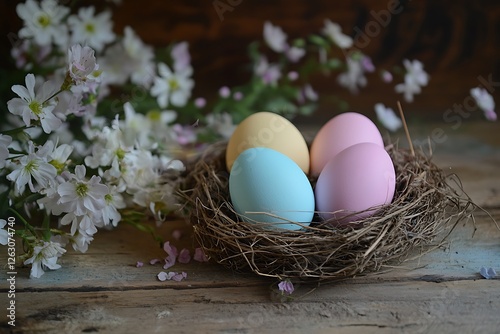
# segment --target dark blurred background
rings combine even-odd
[[[255,0],[194,0],[190,1],[172,0],[150,0],[146,1],[124,0],[120,6],[101,1],[79,1],[78,5],[95,5],[99,10],[108,7],[113,9],[114,30],[121,35],[126,25],[132,26],[145,42],[154,46],[164,46],[173,41],[189,41],[194,70],[195,96],[215,94],[220,86],[240,84],[246,81],[250,75],[241,68],[249,62],[247,55],[247,46],[251,41],[262,39],[263,23],[268,20],[284,29],[289,38],[303,37],[320,31],[326,18],[339,23],[345,33],[354,37],[357,31],[365,31],[367,27],[373,29],[368,43],[364,43],[360,50],[372,57],[375,66],[389,68],[395,65],[401,65],[404,58],[421,60],[431,77],[429,84],[413,103],[403,103],[407,117],[434,120],[442,119],[444,112],[455,104],[461,104],[469,93],[470,88],[480,86],[479,76],[486,79],[490,76],[493,81],[500,81],[500,2],[496,0],[425,0],[401,1],[402,12],[391,16],[389,24],[376,30],[376,20],[373,13],[380,14],[395,2],[388,0],[321,1]],[[393,85],[383,84],[375,74],[368,76],[368,86],[355,96],[336,84],[334,77],[316,76],[311,84],[322,94],[337,94],[349,103],[350,109],[373,115],[373,104],[380,102],[395,108],[397,99],[402,100],[402,95],[394,94]],[[0,3],[2,43],[0,64],[3,70],[14,67],[9,55],[10,43],[7,37],[9,33],[17,33],[21,26],[21,20],[17,18],[15,7],[20,1],[4,0]],[[311,120],[321,122],[337,112],[332,105],[323,103],[318,111]],[[500,83],[493,93],[494,98],[500,103]],[[214,6],[226,5],[226,10],[220,15]],[[483,119],[482,112],[478,111],[470,119]],[[10,80],[4,76],[3,82]]]

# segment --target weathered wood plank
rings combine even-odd
[[[15,333],[104,332],[207,332],[230,333],[283,332],[298,333],[307,332],[328,333],[387,332],[391,333],[464,332],[496,333],[500,327],[498,312],[500,308],[500,279],[484,280],[478,273],[482,266],[500,269],[500,231],[492,218],[500,222],[499,192],[500,137],[484,131],[485,126],[473,127],[466,126],[457,133],[450,132],[448,140],[434,145],[434,159],[438,165],[459,175],[468,194],[478,203],[488,207],[488,212],[476,211],[475,222],[458,225],[449,238],[447,246],[379,273],[320,286],[302,285],[294,295],[298,299],[286,304],[273,302],[270,287],[277,282],[248,273],[234,273],[213,263],[177,264],[169,270],[188,272],[188,278],[181,282],[161,282],[155,277],[162,267],[147,264],[150,259],[166,255],[149,235],[138,233],[132,226],[122,225],[113,231],[100,231],[86,255],[71,251],[60,260],[63,268],[34,280],[28,279],[29,268],[19,269],[16,281],[17,326],[13,329],[0,320],[0,329],[9,329]],[[195,248],[189,225],[182,221],[170,221],[159,228],[158,233],[178,247]],[[0,284],[0,303],[5,306],[8,288]],[[177,241],[170,236],[174,229],[183,230],[183,237]],[[135,268],[136,261],[144,261],[144,268]],[[1,252],[0,263],[5,263],[6,253]],[[0,280],[5,282],[5,271],[1,271]]]
[[[132,226],[122,226],[114,231],[101,231],[87,253],[71,252],[60,259],[63,268],[54,272],[48,272],[39,279],[28,279],[29,268],[18,269],[17,287],[18,291],[104,290],[149,289],[164,287],[180,288],[193,287],[211,287],[215,288],[223,286],[244,287],[271,284],[272,280],[265,280],[251,273],[234,273],[216,264],[192,262],[188,264],[177,264],[168,270],[188,272],[187,280],[180,282],[159,282],[155,277],[162,269],[160,265],[152,266],[147,263],[150,259],[166,257],[164,251],[157,246],[148,235],[138,238],[131,238],[130,235],[139,235]],[[413,260],[405,262],[389,272],[378,274],[374,277],[359,277],[362,282],[386,280],[420,280],[422,276],[437,277],[434,279],[471,279],[478,278],[478,272],[481,266],[500,268],[500,232],[492,220],[485,214],[478,213],[476,220],[476,232],[471,220],[466,226],[458,226],[448,240],[447,248],[440,250],[436,250]],[[491,211],[493,216],[500,222],[500,211]],[[135,264],[139,260],[145,262],[144,268],[136,268]],[[172,221],[171,227],[184,223]],[[166,225],[161,231],[168,231],[172,228]],[[192,239],[188,234],[185,239]],[[418,257],[418,250],[414,255]]]

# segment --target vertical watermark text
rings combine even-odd
[[[16,218],[11,216],[7,219],[7,223],[6,228],[8,234],[7,251],[7,278],[6,278],[8,290],[7,291],[7,296],[8,304],[6,310],[6,316],[8,319],[8,324],[14,327],[16,320],[16,274],[17,276],[16,267],[16,251],[15,230]]]

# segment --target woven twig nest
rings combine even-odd
[[[229,176],[225,166],[225,142],[211,145],[190,169],[186,178],[184,194],[190,207],[190,220],[194,229],[195,236],[207,255],[221,264],[238,271],[250,270],[259,275],[279,278],[325,280],[342,279],[379,270],[387,262],[400,262],[406,258],[410,251],[420,246],[436,245],[434,239],[448,227],[453,227],[460,220],[469,215],[471,201],[458,194],[449,184],[449,180],[430,158],[421,152],[412,153],[405,149],[399,149],[392,145],[388,149],[396,170],[396,192],[392,203],[380,209],[375,215],[341,228],[319,221],[297,231],[271,230],[258,223],[243,221],[234,210],[230,201],[228,182]]]

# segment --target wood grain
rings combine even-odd
[[[188,272],[187,280],[159,282],[156,277],[162,267],[147,264],[150,259],[163,257],[166,253],[147,235],[138,233],[132,226],[123,224],[113,231],[100,231],[86,254],[71,251],[60,260],[63,268],[46,274],[39,279],[28,279],[29,268],[19,268],[16,283],[17,326],[13,328],[0,320],[0,329],[14,333],[59,333],[64,332],[143,333],[273,333],[277,332],[298,333],[357,333],[361,331],[369,333],[497,333],[500,325],[498,314],[500,307],[500,278],[487,280],[480,277],[479,270],[483,265],[500,271],[500,230],[495,221],[500,222],[500,173],[500,136],[483,123],[475,123],[448,133],[448,140],[434,145],[434,160],[445,170],[451,168],[461,179],[465,190],[477,204],[486,207],[487,211],[475,211],[474,219],[457,226],[447,240],[445,246],[420,256],[420,250],[415,250],[413,258],[403,263],[384,267],[380,272],[339,282],[318,285],[297,284],[293,302],[279,303],[271,289],[277,282],[248,273],[234,273],[214,263],[177,264],[169,270]],[[158,229],[159,234],[179,247],[195,248],[190,226],[183,221],[168,221]],[[0,303],[5,306],[8,288],[0,284]],[[414,140],[427,133],[429,128],[413,128]],[[171,238],[172,230],[183,230],[183,237],[177,241]],[[0,263],[6,263],[6,253],[1,251]],[[144,268],[135,267],[136,261],[144,261]],[[5,272],[1,271],[0,280],[5,282]]]

